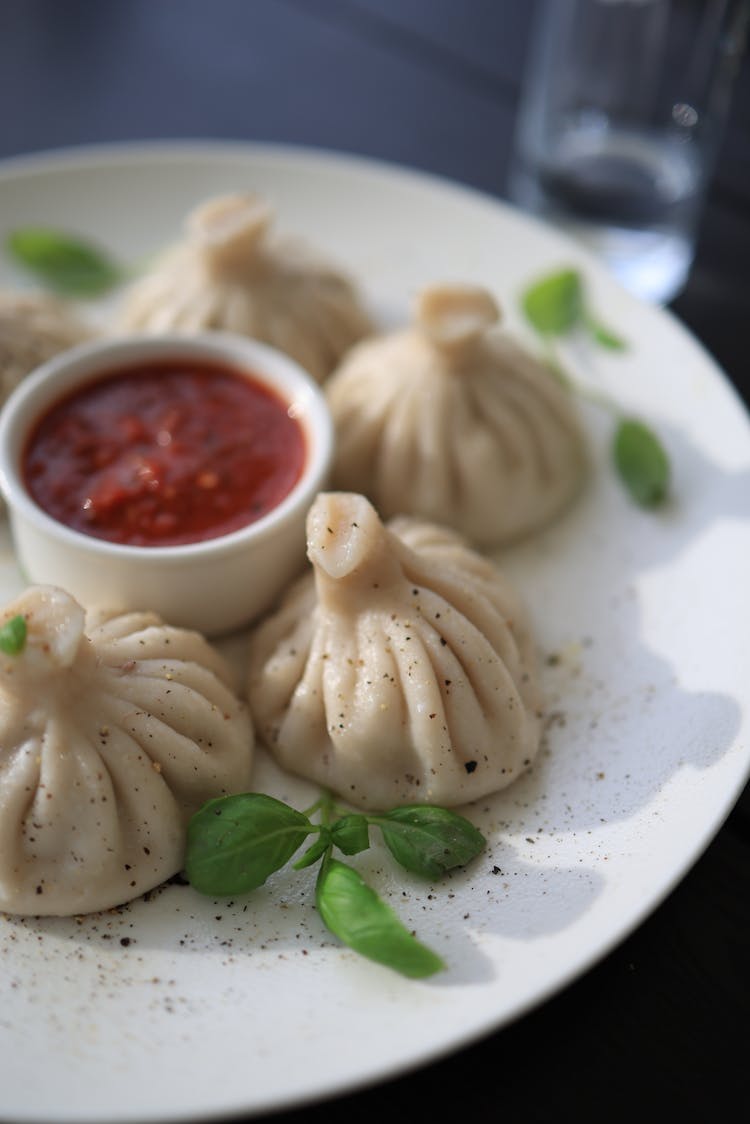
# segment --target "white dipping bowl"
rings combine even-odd
[[[31,582],[57,585],[68,591],[86,607],[125,610],[154,610],[171,624],[218,636],[249,623],[269,608],[285,586],[303,567],[305,556],[305,520],[310,503],[327,482],[333,448],[333,426],[325,398],[314,380],[288,356],[256,341],[228,333],[210,332],[201,334],[119,337],[76,346],[42,365],[14,390],[0,413],[0,489],[7,503],[16,556],[25,577]],[[184,360],[214,363],[248,376],[272,390],[289,404],[291,415],[301,424],[307,445],[305,465],[297,483],[272,511],[237,531],[186,545],[162,546],[120,545],[73,530],[46,513],[31,497],[22,478],[22,457],[34,425],[56,402],[78,388],[120,370],[151,361]]]

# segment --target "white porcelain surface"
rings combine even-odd
[[[410,982],[341,948],[323,929],[313,907],[314,871],[282,872],[247,901],[215,902],[176,884],[115,914],[78,920],[0,920],[3,959],[0,1045],[0,1117],[20,1121],[183,1120],[221,1113],[257,1113],[352,1089],[424,1063],[510,1022],[564,986],[627,935],[670,891],[715,834],[748,776],[750,699],[747,559],[750,555],[750,425],[738,399],[710,358],[672,318],[629,297],[576,246],[495,201],[439,180],[354,159],[270,148],[220,145],[108,150],[20,162],[0,174],[0,236],[19,224],[45,222],[87,232],[126,260],[139,260],[175,237],[186,209],[214,191],[252,189],[268,194],[285,229],[310,235],[361,278],[373,309],[391,324],[404,321],[411,296],[426,284],[459,278],[491,287],[519,331],[518,292],[536,275],[572,262],[584,270],[593,309],[631,344],[627,353],[597,355],[594,371],[581,371],[658,429],[670,452],[675,480],[673,500],[657,515],[633,507],[612,474],[609,457],[611,418],[592,409],[585,414],[596,469],[590,487],[568,518],[502,557],[530,604],[541,645],[548,716],[544,748],[532,772],[510,788],[466,811],[490,839],[487,851],[468,869],[433,887],[396,872],[379,847],[352,860],[450,967],[429,982]],[[260,752],[254,785],[303,808],[316,797],[309,787],[284,776]],[[0,560],[0,590],[7,598],[23,584],[6,534]],[[0,261],[0,282],[20,283],[7,261]]]
[[[289,358],[255,341],[228,334],[213,333],[191,337],[171,335],[97,341],[80,346],[50,360],[19,385],[0,414],[0,486],[9,509],[13,544],[22,570],[31,581],[62,586],[86,606],[156,610],[170,623],[217,635],[243,626],[267,609],[305,562],[305,518],[311,502],[326,480],[331,456],[332,428],[326,403],[312,379]],[[308,449],[303,475],[290,493],[272,512],[245,528],[222,537],[184,546],[138,547],[112,543],[71,530],[46,514],[30,497],[23,483],[19,463],[30,431],[36,421],[61,396],[100,374],[143,362],[182,356],[231,366],[279,392],[303,427]]]

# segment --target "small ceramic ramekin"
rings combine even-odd
[[[215,636],[240,628],[266,611],[305,562],[305,518],[313,498],[326,484],[333,451],[333,427],[324,396],[312,378],[289,357],[259,342],[229,333],[209,332],[198,335],[131,336],[99,340],[72,348],[42,365],[13,391],[0,414],[0,488],[7,504],[14,546],[19,564],[28,581],[61,586],[88,608],[153,610],[172,624]],[[167,361],[184,359],[218,364],[246,374],[278,394],[302,426],[308,451],[301,477],[282,501],[257,521],[229,534],[186,545],[145,547],[117,544],[70,529],[47,514],[30,496],[22,476],[22,456],[35,423],[62,397],[103,375],[151,361]]]

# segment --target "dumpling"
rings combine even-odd
[[[326,385],[326,395],[336,426],[336,449],[331,487],[366,493],[384,518],[404,513],[450,525],[481,547],[500,545],[541,528],[571,502],[584,480],[586,464],[585,439],[569,394],[544,366],[496,326],[500,309],[489,292],[473,285],[428,288],[419,295],[414,322],[410,327],[362,342],[351,350]]]
[[[11,392],[26,375],[43,362],[90,337],[92,332],[62,299],[45,294],[0,292],[0,406],[4,403]]]
[[[516,594],[495,566],[469,548],[454,532],[402,518],[386,528],[369,502],[359,494],[320,494],[308,513],[308,554],[313,570],[291,588],[278,610],[257,627],[250,640],[248,694],[258,732],[283,767],[339,794],[354,806],[372,810],[412,802],[458,805],[506,787],[530,765],[540,745],[540,706],[535,647],[528,622]]]
[[[265,202],[253,194],[232,194],[209,200],[188,215],[184,241],[167,253],[151,272],[133,286],[125,301],[121,323],[126,330],[153,332],[173,330],[192,331],[218,329],[253,337],[289,354],[320,383],[354,343],[374,330],[352,282],[300,241],[273,237],[269,231],[273,212]]]
[[[197,633],[168,627],[153,613],[99,614],[87,622],[83,608],[65,591],[52,586],[31,586],[1,613],[0,624],[19,616],[26,620],[26,643],[18,654],[0,654],[0,910],[35,915],[73,915],[117,906],[152,888],[181,870],[188,817],[208,798],[247,789],[253,748],[253,730],[246,706],[238,700],[224,659]]]

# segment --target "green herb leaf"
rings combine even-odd
[[[481,852],[487,843],[484,837],[466,818],[446,809],[427,805],[415,805],[396,808],[374,819],[382,831],[384,842],[398,863],[412,872],[435,880],[453,867],[463,866]]]
[[[332,841],[330,829],[321,826],[320,835],[293,865],[293,869],[298,870],[304,869],[312,865],[322,857],[331,845]]]
[[[627,343],[623,338],[597,320],[587,312],[585,318],[586,325],[593,339],[598,345],[612,351],[623,351],[627,350]]]
[[[106,292],[124,279],[124,271],[99,249],[54,229],[27,227],[14,230],[7,239],[7,249],[16,262],[32,273],[41,283],[59,293],[74,297],[94,297]]]
[[[365,850],[370,846],[368,822],[365,816],[360,814],[350,814],[339,819],[331,829],[332,839],[336,846],[346,855],[353,855]]]
[[[392,911],[364,881],[355,869],[329,857],[322,865],[316,884],[316,902],[321,917],[327,928],[345,944],[365,957],[387,966],[410,978],[426,978],[445,968],[443,961],[409,932]]]
[[[525,290],[521,297],[522,308],[529,322],[536,331],[543,336],[564,334],[569,331],[581,321],[584,306],[582,281],[578,272],[567,268],[542,278]]]
[[[25,647],[27,638],[27,625],[25,617],[21,615],[16,615],[8,620],[0,629],[0,650],[9,655],[19,655]]]
[[[625,418],[618,423],[613,442],[613,457],[616,468],[632,497],[641,506],[652,507],[661,503],[666,497],[670,476],[670,467],[668,457],[658,437],[648,426],[637,420]]]
[[[188,880],[200,892],[213,895],[240,894],[261,886],[272,873],[285,865],[309,834],[316,830],[304,814],[265,794],[248,793],[211,800],[192,817],[188,826],[185,867]]]

